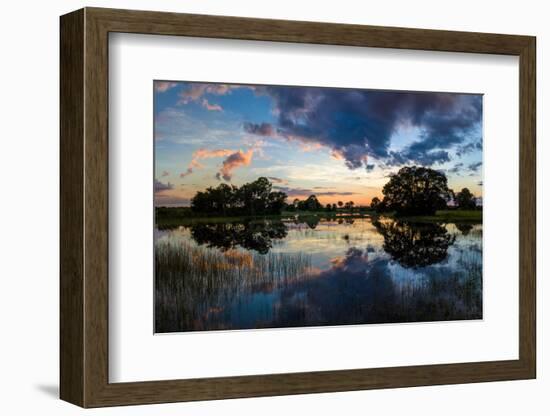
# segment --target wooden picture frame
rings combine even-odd
[[[524,36],[336,24],[92,8],[86,8],[62,16],[60,21],[61,107],[61,159],[60,334],[60,395],[62,399],[83,407],[93,407],[328,392],[536,378],[536,297],[535,282],[536,225],[535,72],[536,41],[534,37]],[[510,55],[519,56],[520,186],[521,204],[519,208],[519,359],[514,360],[297,373],[122,383],[110,383],[108,377],[108,46],[108,34],[114,32],[354,46]]]

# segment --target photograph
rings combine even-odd
[[[255,85],[156,80],[154,84],[154,295],[155,333],[466,320],[482,319],[482,106],[482,94],[397,91],[299,86]]]

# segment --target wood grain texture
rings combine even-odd
[[[83,183],[84,161],[83,153],[84,123],[83,105],[84,81],[83,75],[84,63],[84,11],[78,11],[61,19],[60,26],[60,164],[60,397],[64,400],[80,405],[84,405],[83,379],[85,372],[83,355],[84,349],[84,321],[83,306],[84,302],[83,273],[84,238],[83,219],[84,214],[83,207],[84,188]]]
[[[520,255],[519,262],[519,295],[520,315],[519,319],[520,359],[529,370],[532,377],[536,378],[536,41],[533,37],[520,54],[520,101],[519,105],[520,123],[519,137],[520,169],[519,193],[520,197],[519,216]]]
[[[62,17],[61,23],[61,270],[61,395],[63,399],[84,407],[90,407],[326,392],[534,378],[536,373],[535,292],[535,200],[535,41],[534,37],[350,25],[105,9],[87,8]],[[514,55],[520,56],[520,191],[522,203],[520,207],[520,268],[519,273],[520,297],[519,360],[284,374],[125,383],[108,383],[108,39],[108,32],[116,32],[286,42]]]

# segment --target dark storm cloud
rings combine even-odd
[[[292,140],[317,143],[332,149],[334,155],[343,159],[350,169],[368,166],[367,159],[372,157],[390,164],[419,163],[429,165],[450,160],[448,149],[462,145],[479,127],[481,120],[481,96],[464,94],[396,92],[306,87],[302,88],[273,86],[255,88],[257,93],[268,95],[273,99],[277,120],[274,125],[266,123],[257,124],[245,123],[244,128],[247,132],[260,135],[275,135]],[[419,140],[399,151],[389,152],[391,136],[402,126],[416,127],[420,132]]]
[[[410,146],[399,152],[391,152],[386,162],[387,166],[398,166],[412,163],[426,166],[430,166],[437,163],[444,163],[450,161],[450,156],[448,152],[444,150],[426,151],[411,149]]]
[[[473,163],[468,166],[468,169],[472,171],[476,171],[481,167],[482,163],[483,162],[475,162],[477,163]]]
[[[243,124],[244,130],[249,133],[254,134],[261,136],[272,136],[275,134],[275,130],[271,124],[267,123],[259,123],[261,124],[249,123],[248,122]]]
[[[452,167],[454,168],[448,169],[449,174],[450,173],[458,174],[462,169],[464,165],[463,163],[457,163]]]
[[[461,156],[470,153],[474,151],[481,151],[483,146],[482,147],[482,142],[479,141],[475,142],[471,142],[457,147],[456,152],[457,156]]]

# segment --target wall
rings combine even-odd
[[[537,35],[538,39],[538,180],[539,336],[539,378],[534,381],[508,382],[300,396],[149,406],[119,409],[93,410],[87,414],[156,414],[200,415],[221,414],[295,414],[299,413],[334,414],[363,414],[367,411],[386,414],[461,415],[466,413],[510,415],[517,414],[542,415],[548,412],[549,366],[543,351],[549,334],[541,330],[549,310],[542,304],[550,299],[542,269],[549,264],[543,257],[543,246],[550,232],[548,221],[543,221],[542,212],[548,209],[547,192],[543,195],[543,181],[548,178],[548,169],[541,165],[550,161],[549,145],[543,141],[544,103],[550,100],[546,61],[550,53],[550,34],[544,2],[527,0],[512,2],[504,0],[447,2],[420,0],[415,1],[361,2],[351,0],[304,2],[281,0],[271,2],[198,0],[188,1],[77,1],[59,0],[44,2],[21,1],[4,3],[1,16],[2,46],[0,111],[2,123],[2,150],[0,157],[2,199],[0,221],[1,238],[0,311],[2,334],[0,361],[2,399],[0,405],[3,414],[29,414],[33,411],[44,414],[69,415],[83,411],[57,399],[58,364],[58,16],[83,6],[97,6],[322,21]]]

